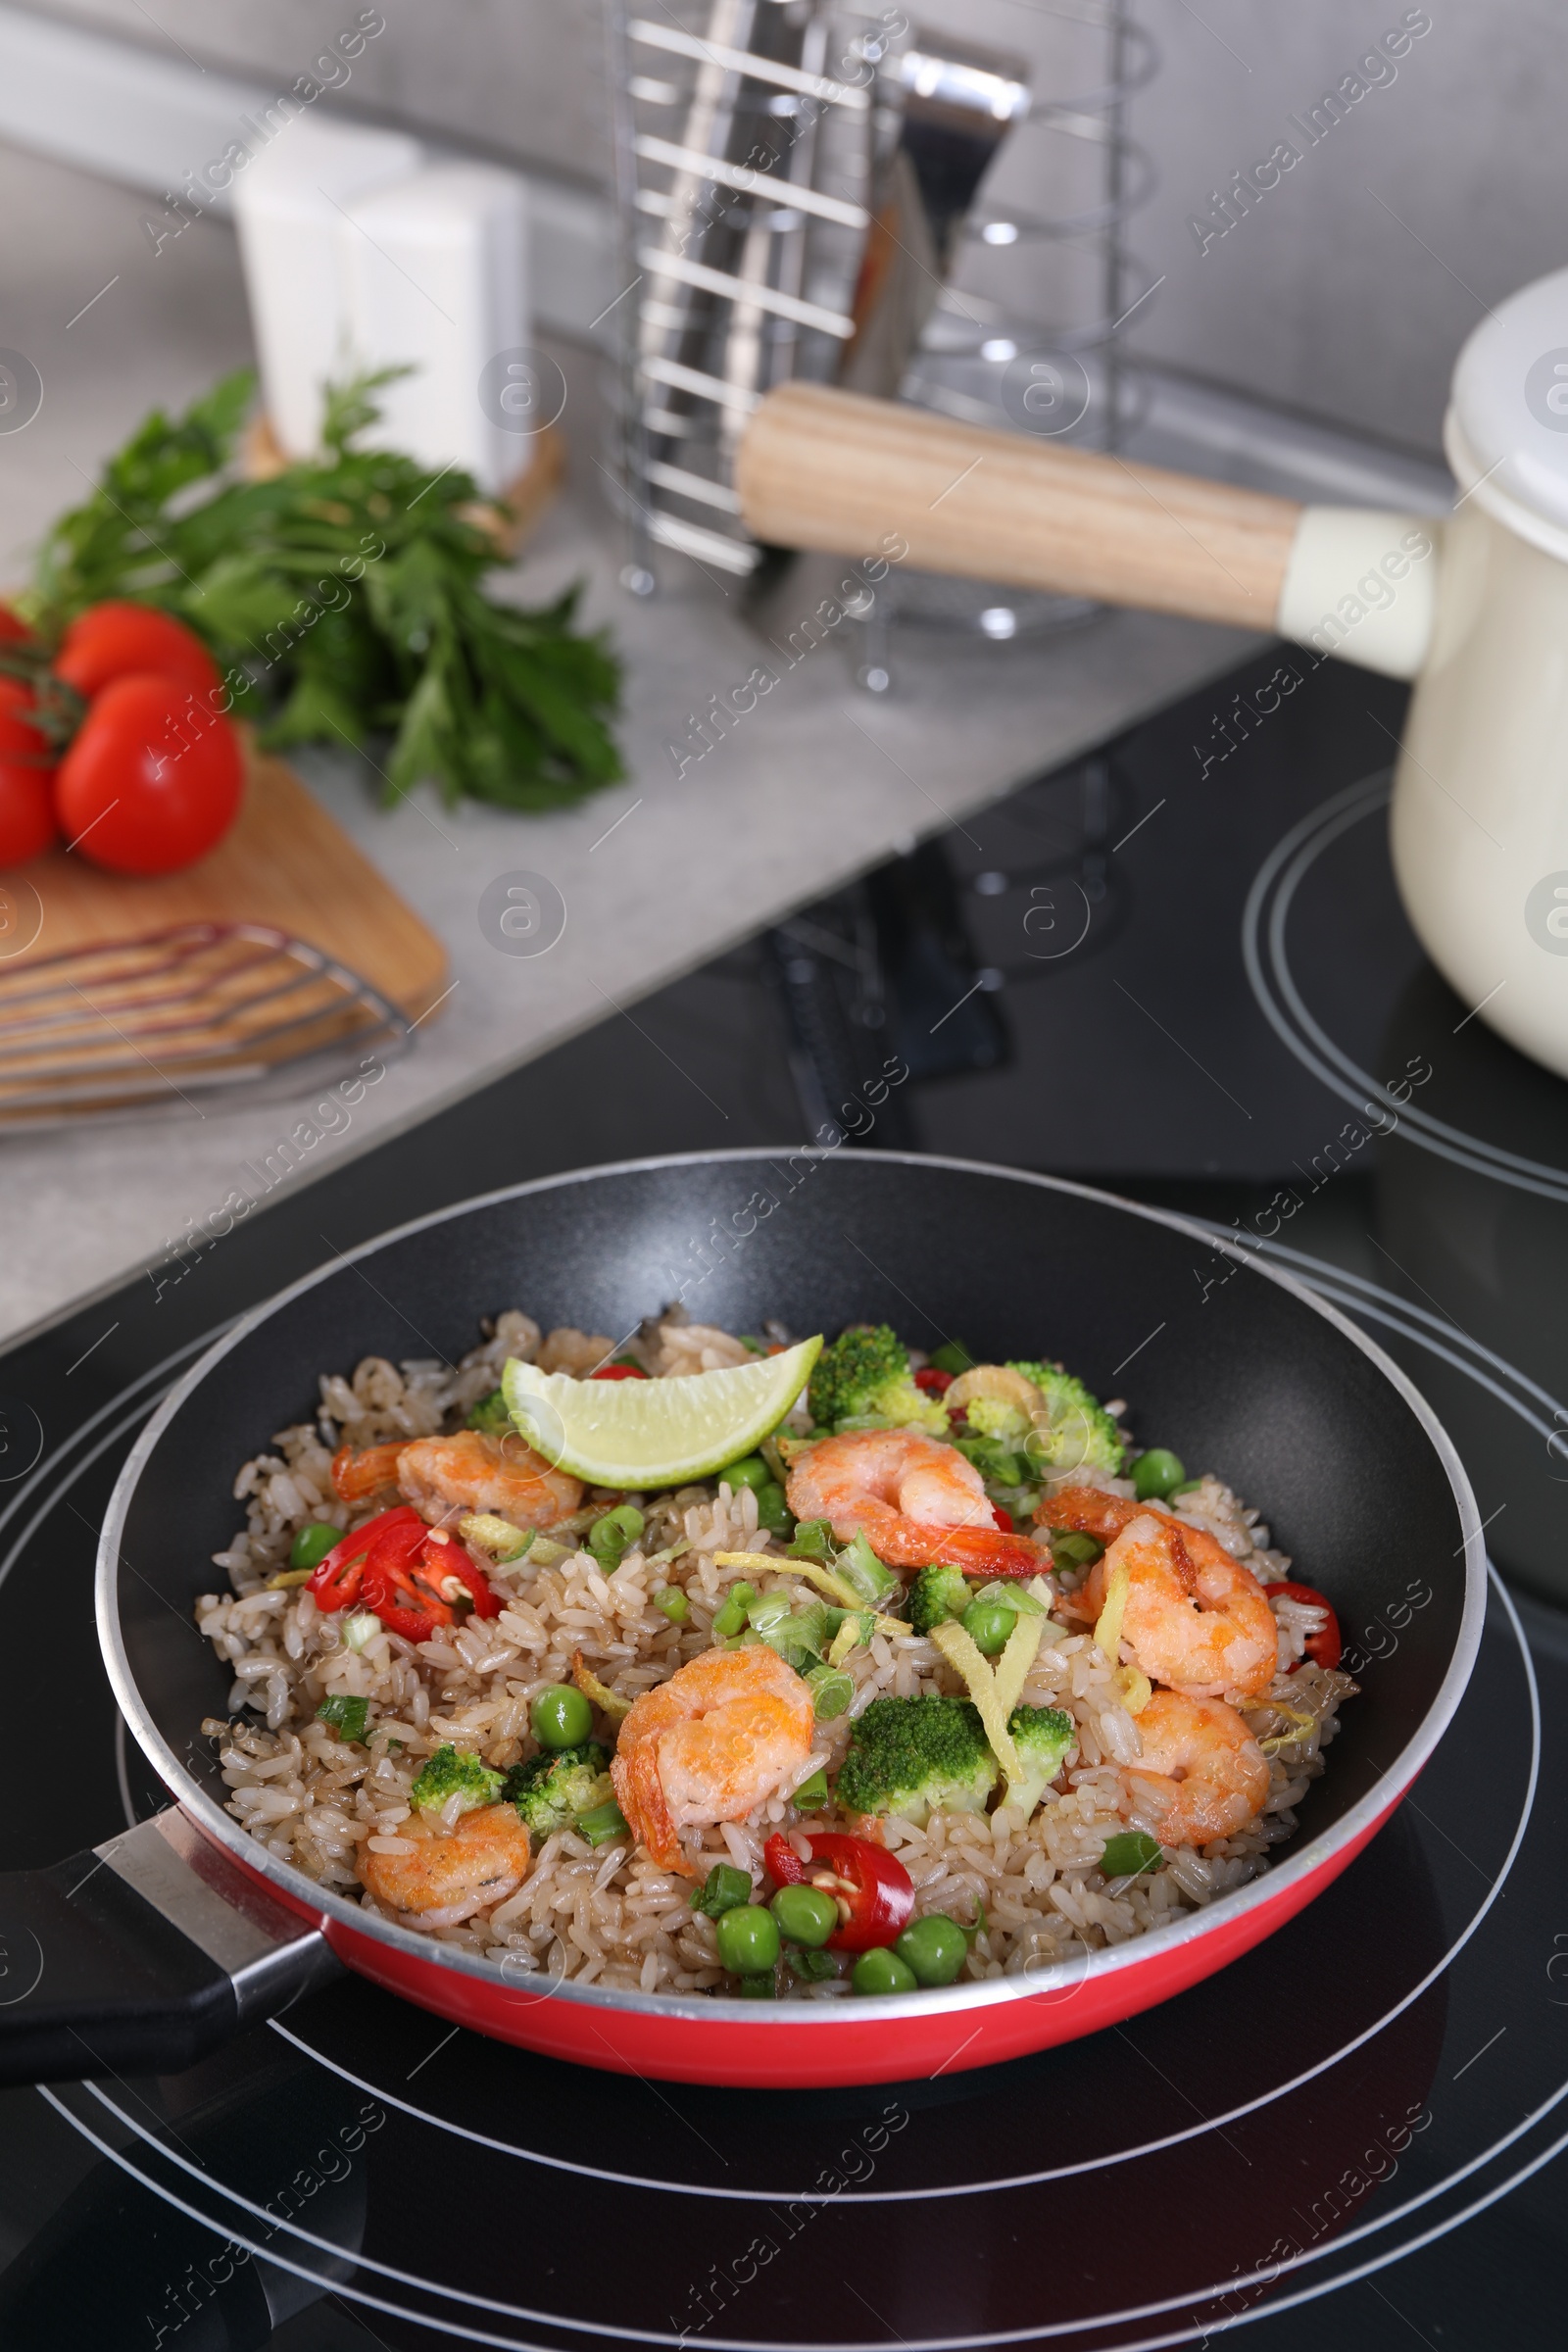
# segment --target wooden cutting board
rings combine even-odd
[[[111,873],[59,847],[3,877],[13,894],[29,882],[41,902],[42,925],[27,950],[6,960],[8,972],[59,953],[136,939],[192,920],[270,924],[339,959],[415,1020],[435,1006],[447,986],[448,964],[444,946],[282,761],[251,751],[244,806],[229,835],[206,858],[178,874],[141,878]]]

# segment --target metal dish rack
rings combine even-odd
[[[1037,429],[1029,370],[1077,369],[1090,390],[1070,435],[1095,447],[1115,446],[1130,412],[1117,330],[1152,288],[1126,249],[1125,220],[1153,185],[1152,165],[1126,132],[1126,101],[1156,70],[1153,44],[1120,0],[1036,11],[1104,49],[1103,76],[1074,97],[1031,95],[1024,81],[939,64],[965,44],[915,30],[897,9],[874,15],[818,0],[694,0],[649,15],[632,0],[607,0],[610,71],[623,263],[615,488],[628,538],[622,582],[636,594],[655,590],[661,550],[686,556],[715,577],[748,579],[760,563],[731,485],[735,445],[764,392],[781,381],[839,379],[873,261],[871,205],[908,112],[941,74],[984,88],[983,104],[1030,142],[1019,160],[1030,174],[1047,142],[1085,152],[1102,166],[1094,200],[1040,214],[985,196],[967,219],[902,385],[905,396],[968,420]],[[898,613],[999,635],[1082,613],[1083,605],[916,575],[898,583]],[[1019,263],[1048,249],[1072,255],[1096,296],[1076,318],[1029,316]],[[886,682],[885,661],[869,643],[860,673],[872,686]],[[883,630],[892,600],[879,598],[876,632]]]

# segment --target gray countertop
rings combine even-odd
[[[449,811],[428,792],[384,811],[371,771],[326,757],[299,764],[334,814],[448,945],[454,988],[404,1057],[279,1180],[291,1188],[602,1019],[864,868],[1222,670],[1258,641],[1200,625],[1121,613],[1036,645],[911,638],[884,697],[857,688],[846,649],[832,637],[788,670],[727,737],[678,774],[668,748],[711,695],[730,696],[765,653],[723,589],[692,568],[661,598],[638,604],[617,589],[614,536],[590,491],[580,487],[545,520],[516,580],[531,601],[584,576],[586,618],[612,624],[627,665],[622,740],[630,781],[568,811],[528,820],[469,805]],[[63,390],[25,433],[0,437],[0,542],[13,552],[68,504],[152,398],[179,402],[245,354],[243,312],[228,233],[208,221],[167,276],[136,260],[137,199],[76,173],[0,151],[0,199],[48,221],[55,262],[32,252],[14,338]],[[312,1102],[235,1098],[164,1118],[35,1132],[0,1143],[4,1247],[0,1253],[0,1338],[8,1338],[166,1256],[177,1238],[221,1213],[232,1196],[265,1201],[267,1157],[309,1119]],[[479,928],[478,900],[498,874],[543,874],[564,901],[565,929],[545,955],[500,954]],[[70,331],[63,322],[122,262],[133,275],[126,301],[117,285]]]

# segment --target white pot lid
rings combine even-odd
[[[1455,368],[1445,432],[1446,450],[1462,490],[1522,535],[1559,555],[1568,547],[1568,269],[1534,281],[1498,305],[1465,342]]]

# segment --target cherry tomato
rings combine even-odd
[[[914,1385],[923,1392],[935,1396],[941,1396],[952,1386],[956,1376],[935,1366],[926,1366],[913,1375]]]
[[[1268,1597],[1283,1596],[1302,1604],[1322,1609],[1326,1612],[1326,1622],[1305,1640],[1305,1657],[1326,1670],[1338,1668],[1343,1651],[1342,1634],[1336,1612],[1321,1592],[1303,1584],[1288,1581],[1267,1584],[1263,1589]]]
[[[134,674],[162,676],[194,695],[210,711],[216,707],[206,699],[220,688],[220,673],[200,640],[176,618],[153,607],[113,600],[90,608],[70,624],[51,664],[55,674],[90,701],[115,680]]]
[[[57,771],[56,806],[59,821],[72,846],[98,864],[126,873],[159,874],[185,868],[217,846],[238,814],[245,777],[237,736],[228,721],[190,705],[184,690],[167,678],[137,674],[117,679],[99,691]]]
[[[428,1530],[413,1507],[404,1505],[379,1515],[341,1539],[323,1557],[310,1577],[306,1588],[323,1612],[334,1612],[361,1596],[367,1564],[389,1539],[398,1549],[416,1550]]]
[[[8,605],[0,604],[0,643],[32,642],[33,632]]]
[[[53,799],[54,768],[48,764],[47,741],[27,719],[33,705],[30,691],[20,679],[0,674],[0,869],[26,861],[46,849],[58,837]],[[6,636],[4,621],[13,617],[0,606],[0,640]]]
[[[589,1375],[590,1379],[601,1380],[644,1379],[650,1377],[638,1367],[628,1363],[613,1362],[600,1367]]]
[[[858,1951],[893,1944],[907,1923],[913,1909],[914,1889],[910,1876],[893,1854],[866,1838],[841,1833],[807,1833],[812,1862],[803,1863],[790,1840],[778,1833],[764,1842],[764,1866],[778,1885],[812,1884],[828,1893],[841,1905],[841,1925],[827,1939],[828,1949]]]

